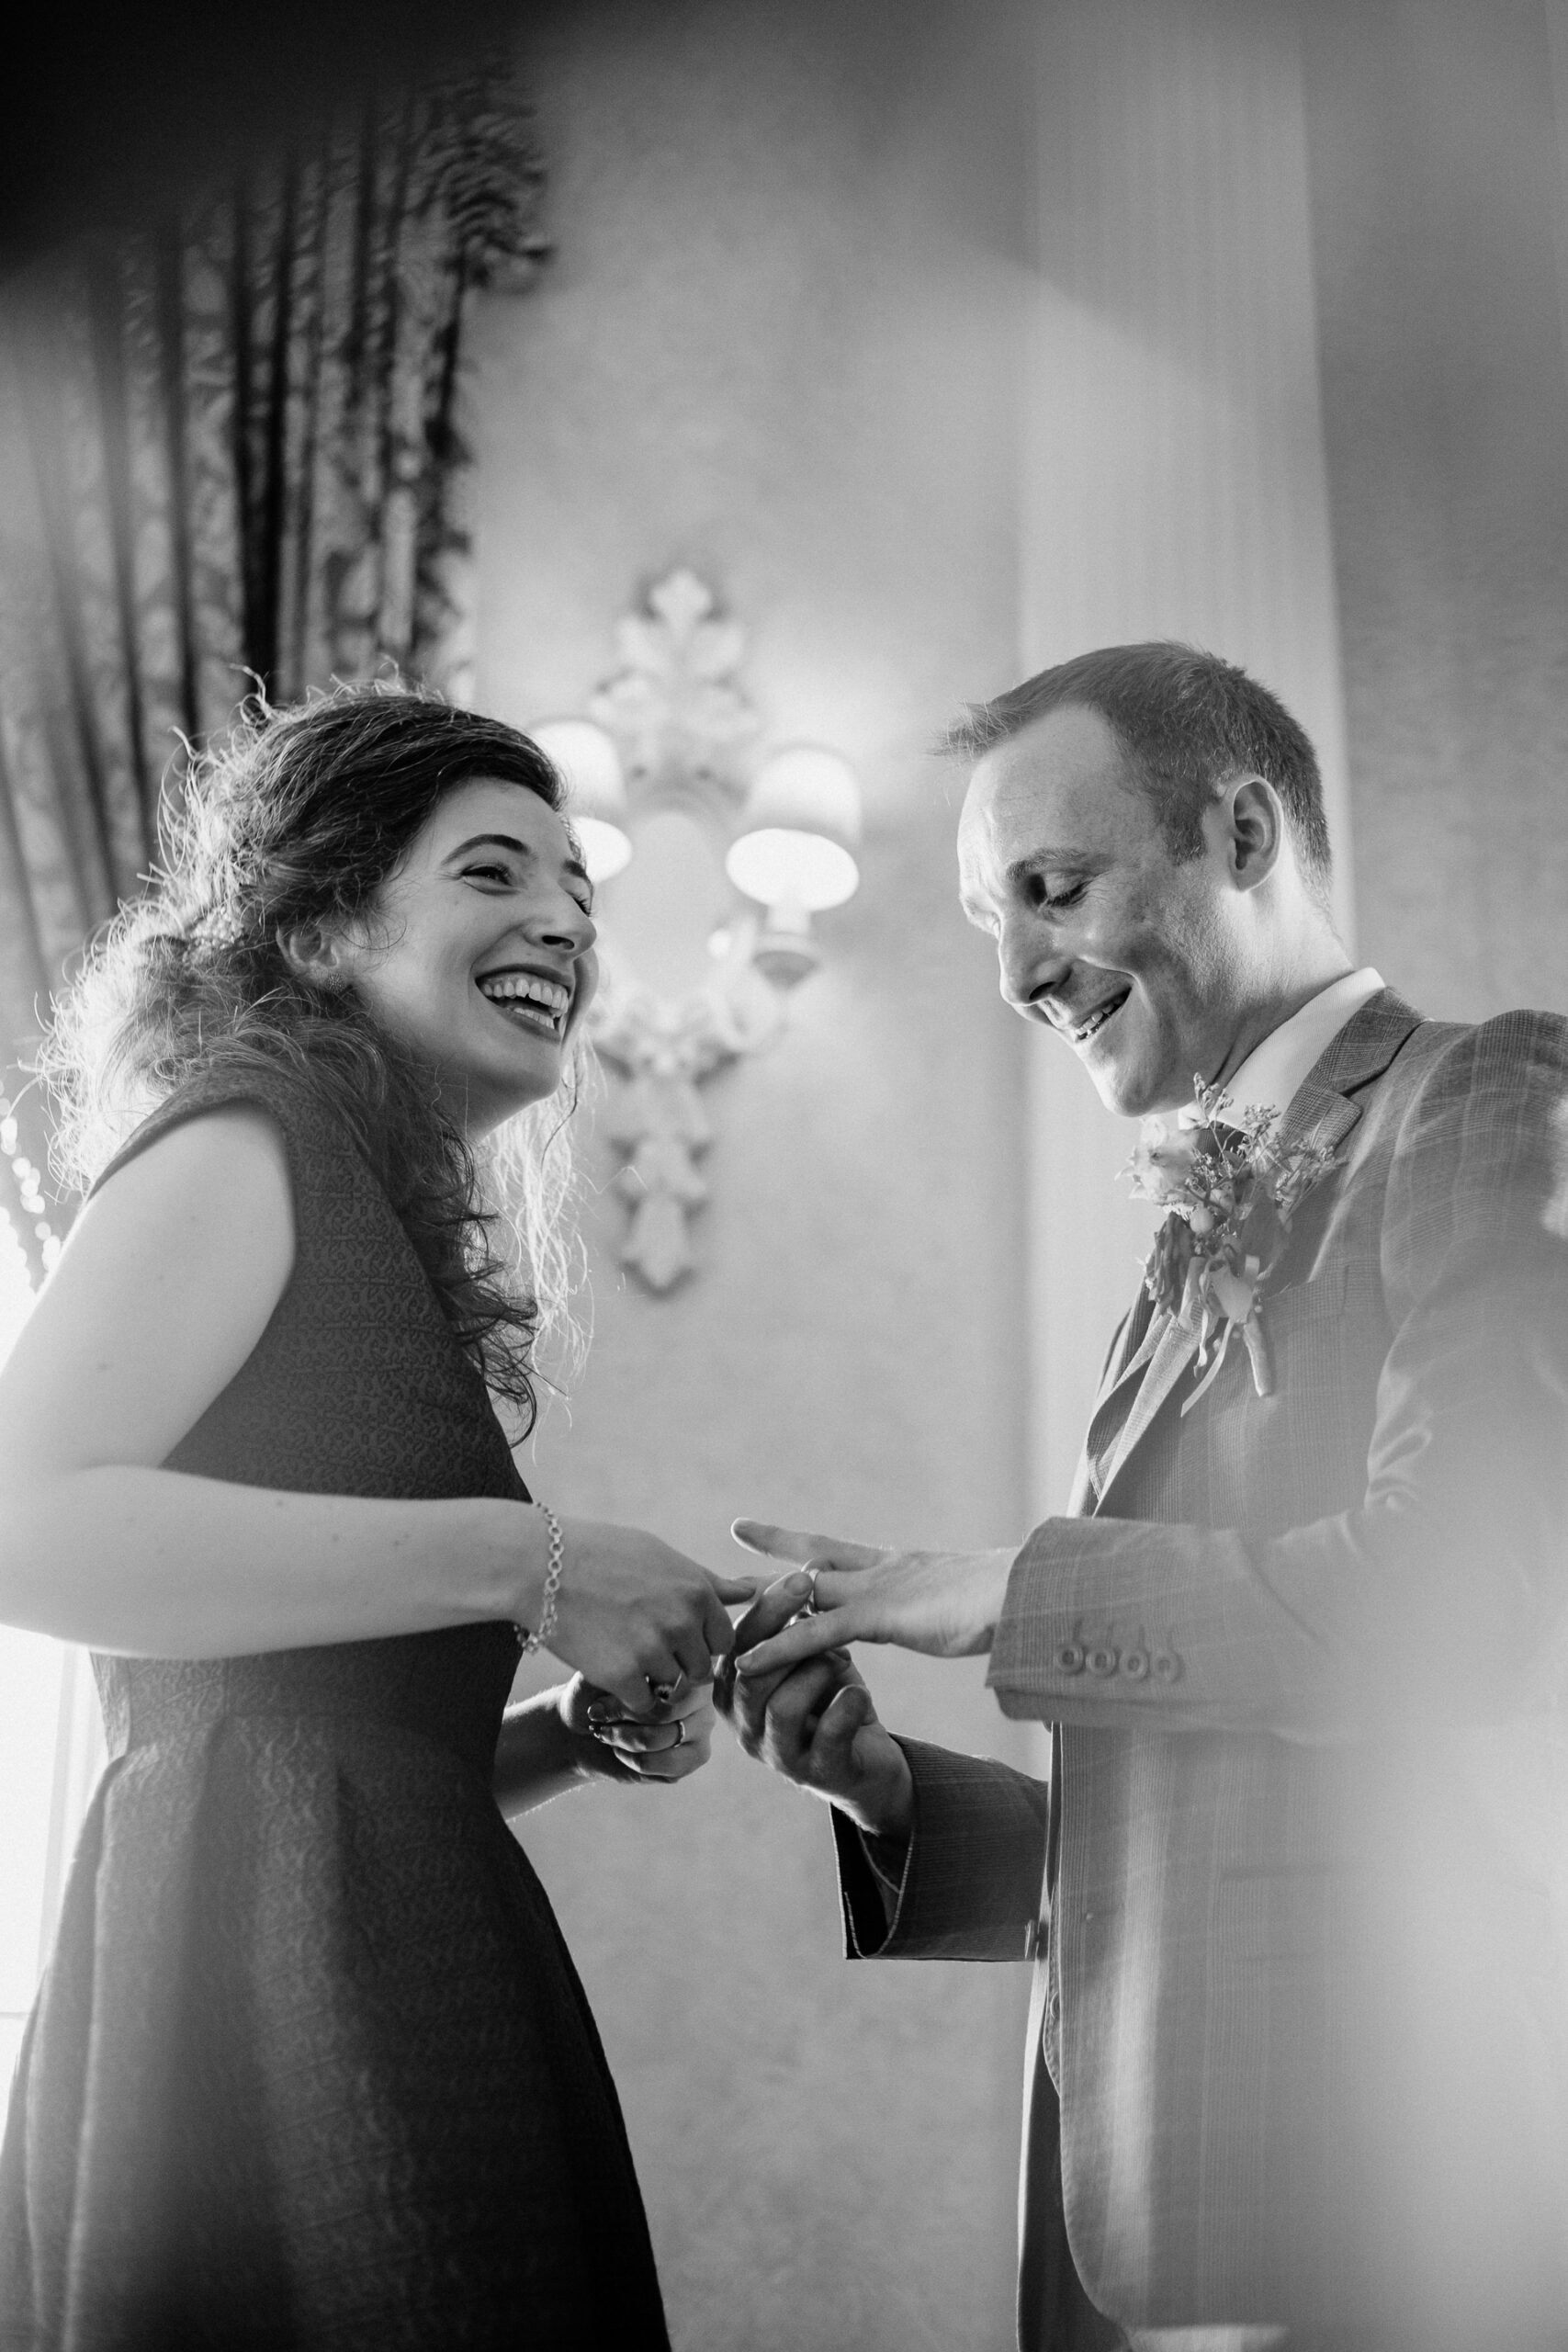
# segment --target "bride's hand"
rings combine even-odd
[[[596,1688],[579,1673],[561,1691],[558,1705],[561,1721],[573,1737],[585,1770],[616,1781],[674,1781],[689,1776],[708,1761],[716,1717],[711,1684],[682,1685],[658,1722],[628,1717],[614,1696]]]
[[[655,1694],[660,1688],[701,1687],[711,1681],[714,1659],[728,1656],[735,1637],[727,1608],[751,1601],[762,1578],[719,1577],[643,1530],[578,1519],[562,1520],[563,1571],[547,1645],[554,1655],[618,1702],[622,1714],[663,1725],[676,1719],[671,1707],[660,1705]]]

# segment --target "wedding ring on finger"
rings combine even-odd
[[[685,1719],[677,1719],[675,1726],[677,1735],[671,1752],[686,1745],[686,1727]]]
[[[817,1582],[821,1568],[810,1566],[806,1571],[807,1581],[807,1591],[806,1600],[799,1614],[807,1616],[814,1616],[820,1613],[817,1595]]]

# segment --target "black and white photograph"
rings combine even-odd
[[[0,2352],[1568,2352],[1568,0],[175,0],[99,5],[14,35],[0,209]]]

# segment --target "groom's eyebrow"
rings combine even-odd
[[[1045,872],[1091,874],[1100,873],[1111,861],[1103,852],[1046,846],[1010,862],[1002,869],[1001,881],[1009,891]],[[959,898],[960,911],[973,923],[984,928],[988,910],[984,903],[962,888]]]
[[[1107,861],[1102,854],[1075,848],[1049,846],[1042,848],[1012,862],[1004,869],[1004,880],[1010,886],[1028,880],[1044,871],[1066,871],[1080,872],[1099,871]]]

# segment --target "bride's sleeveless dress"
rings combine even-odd
[[[513,1629],[499,1624],[204,1662],[96,1658],[111,1757],[81,1833],[52,1956],[21,2052],[0,2168],[0,2346],[41,2352],[529,2347],[668,2345],[649,2238],[618,2103],[585,1997],[538,1880],[499,1814],[490,1786],[495,1742],[518,1654]],[[526,1497],[480,1377],[457,1342],[389,1202],[339,1118],[283,1071],[190,1082],[138,1131],[116,1166],[180,1119],[237,1099],[261,1102],[283,1131],[294,1192],[298,1260],[259,1345],[165,1466],[258,1487],[380,1498]]]

